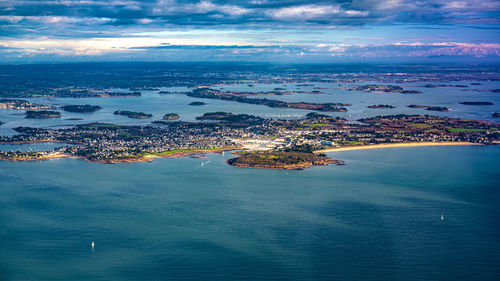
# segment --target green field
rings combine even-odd
[[[153,155],[166,155],[174,153],[184,152],[193,151],[212,151],[221,149],[232,148],[230,147],[222,147],[218,148],[205,148],[187,149],[177,149],[160,152],[152,153],[149,154]]]
[[[451,132],[481,132],[490,131],[487,129],[475,129],[463,128],[459,128],[445,127]]]

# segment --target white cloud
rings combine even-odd
[[[302,5],[270,10],[266,13],[273,18],[278,19],[303,19],[308,20],[313,19],[328,18],[333,16],[348,17],[364,17],[370,14],[366,11],[348,10],[342,9],[340,5],[316,5]]]
[[[172,0],[161,0],[153,9],[153,14],[158,15],[164,16],[174,14],[184,13],[201,14],[205,14],[213,12],[218,12],[226,15],[233,16],[238,16],[246,14],[252,11],[251,10],[239,6],[233,5],[219,5],[207,0],[203,0],[197,3],[193,4],[182,4]]]

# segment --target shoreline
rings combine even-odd
[[[141,156],[127,158],[109,159],[95,160],[91,160],[81,156],[59,153],[50,154],[38,157],[28,157],[10,158],[0,157],[0,161],[43,161],[55,159],[67,158],[71,158],[82,159],[89,162],[96,163],[109,164],[126,163],[147,162],[151,162],[157,158],[179,158],[197,155],[201,154],[214,153],[222,153],[227,151],[231,151],[240,149],[242,148],[236,147],[224,147],[226,148],[214,149],[205,149],[185,151],[174,152],[161,155],[149,154]]]
[[[205,149],[184,151],[174,152],[161,155],[157,154],[148,154],[143,156],[127,158],[120,159],[100,160],[92,160],[84,159],[87,161],[95,163],[113,164],[122,163],[150,162],[154,159],[161,158],[179,158],[192,156],[201,154],[214,153],[219,153],[219,154],[224,152],[229,151],[240,149],[239,147],[225,147],[227,148],[213,149]]]
[[[466,145],[485,145],[485,144],[466,142],[412,142],[408,143],[392,143],[386,144],[364,145],[348,146],[332,148],[325,149],[314,151],[314,153],[323,153],[343,151],[363,150],[368,149],[394,148],[399,147],[411,147],[434,146],[443,146]]]

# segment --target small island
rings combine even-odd
[[[424,109],[430,111],[449,111],[452,110],[446,107],[431,106],[417,105],[414,104],[407,107],[412,108],[419,108]]]
[[[56,111],[34,111],[30,110],[26,112],[26,118],[33,119],[40,119],[57,118],[61,117],[61,113]]]
[[[482,106],[489,105],[494,105],[494,103],[486,101],[474,101],[470,102],[462,102],[459,104],[468,105],[478,105]]]
[[[92,113],[98,110],[102,109],[102,107],[94,105],[90,105],[86,104],[87,105],[66,105],[61,107],[62,110],[70,112],[83,113]]]
[[[150,118],[154,115],[141,112],[137,112],[121,110],[118,110],[114,112],[115,115],[119,115],[126,116],[129,118],[138,119],[145,119]]]
[[[495,118],[500,118],[500,113],[494,112],[496,113],[492,113],[492,117]]]
[[[400,86],[390,85],[380,85],[370,84],[368,85],[363,85],[351,88],[348,90],[353,90],[357,91],[370,93],[373,92],[392,93],[411,94],[420,94],[423,92],[416,90],[407,90]]]
[[[163,117],[163,120],[174,120],[179,119],[179,115],[176,113],[167,113],[169,114],[165,114]]]
[[[201,120],[220,121],[229,126],[234,127],[246,127],[246,126],[262,124],[265,120],[262,118],[257,116],[245,114],[234,114],[226,112],[208,112],[202,116],[196,117],[197,120]]]
[[[321,166],[331,164],[344,165],[343,161],[330,158],[323,154],[317,154],[304,152],[286,151],[270,151],[268,152],[253,152],[241,153],[241,156],[227,160],[227,163],[232,166],[239,167],[254,168],[271,169],[300,170],[314,166]]]
[[[380,105],[375,105],[367,106],[368,108],[377,109],[391,109],[395,108],[395,107],[391,105],[387,105],[379,104]]]
[[[192,102],[188,105],[195,106],[202,106],[207,104],[203,102],[201,102],[195,101],[197,102]]]
[[[102,97],[138,97],[142,95],[141,92],[136,91],[134,92],[106,92],[99,95]]]

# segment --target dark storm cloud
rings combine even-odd
[[[197,26],[216,27],[223,28],[228,25],[239,28],[306,27],[327,25],[342,26],[358,26],[373,23],[466,23],[481,23],[490,24],[499,22],[500,1],[494,0],[473,1],[475,0],[454,1],[431,0],[427,1],[391,0],[386,1],[374,0],[288,1],[269,0],[229,1],[206,0],[198,1],[154,0],[42,0],[38,1],[22,0],[0,0],[0,25],[8,26],[12,35],[34,32],[45,32],[49,35],[54,35],[59,30],[70,29],[76,35],[83,31],[109,31],[122,32],[118,30],[113,30],[113,26],[121,26],[125,28],[149,28]],[[81,31],[74,27],[83,27]],[[43,30],[47,26],[52,29]],[[8,30],[2,29],[8,34]]]

